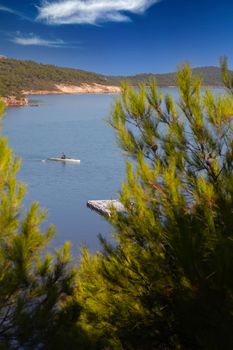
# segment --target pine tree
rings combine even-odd
[[[113,209],[110,221],[113,225],[115,242],[112,244],[101,238],[103,250],[93,256],[85,250],[81,262],[78,292],[79,299],[83,306],[82,320],[88,330],[96,340],[96,345],[100,349],[130,350],[175,349],[233,349],[233,150],[233,99],[232,94],[233,79],[228,72],[227,61],[222,60],[223,79],[229,91],[224,94],[216,95],[211,89],[201,90],[201,80],[193,77],[189,66],[183,66],[177,74],[177,81],[179,92],[179,100],[175,102],[170,95],[163,96],[153,81],[148,88],[142,84],[136,90],[127,85],[122,86],[122,96],[116,102],[110,122],[116,132],[121,149],[128,155],[127,168],[127,178],[122,187],[120,198],[125,207],[125,213],[117,214]]]
[[[20,162],[13,154],[12,150],[8,147],[7,140],[0,136],[0,349],[66,349],[87,348],[88,341],[85,333],[78,324],[80,312],[80,305],[75,297],[76,275],[75,269],[70,266],[70,248],[67,242],[54,256],[46,252],[46,248],[54,233],[54,229],[51,225],[45,232],[41,232],[40,225],[46,217],[46,213],[41,209],[37,203],[33,203],[24,217],[22,211],[22,201],[25,191],[25,186],[17,180],[16,175],[20,166]],[[4,104],[0,102],[0,112],[4,111]]]

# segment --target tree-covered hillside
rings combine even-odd
[[[57,67],[58,66],[40,64],[32,61],[26,61],[4,58],[0,58],[0,95],[3,96],[15,95],[20,94],[22,90],[55,90],[55,84],[77,85],[83,83],[97,83],[102,84],[106,83],[105,79],[103,76],[93,73],[79,70]]]
[[[129,81],[132,85],[136,85],[140,82],[145,83],[149,83],[153,79],[155,79],[158,85],[163,87],[172,86],[176,86],[177,84],[176,73],[172,73],[158,74],[148,73],[150,74],[138,74],[134,76],[127,76],[109,77],[108,79],[116,84],[119,84],[123,80]],[[221,71],[219,67],[213,67],[208,67],[193,68],[193,76],[197,76],[202,78],[203,85],[216,86],[222,86],[223,84],[221,75]]]
[[[140,82],[147,83],[152,79],[156,79],[158,86],[169,86],[177,85],[175,73],[159,74],[140,74],[133,76],[106,76],[81,70],[59,67],[52,65],[47,65],[38,63],[31,61],[25,61],[6,58],[2,57],[0,60],[0,96],[20,95],[23,90],[56,90],[55,84],[78,85],[84,83],[94,83],[110,85],[120,85],[121,81],[128,80],[133,86]],[[194,68],[193,71],[194,76],[200,76],[204,85],[221,86],[222,82],[220,69],[216,67],[205,67],[201,68]]]

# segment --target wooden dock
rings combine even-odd
[[[107,215],[110,216],[111,214],[111,207],[112,207],[118,212],[125,212],[125,209],[122,203],[118,200],[90,200],[87,202],[87,206],[93,210],[94,210],[103,215]]]

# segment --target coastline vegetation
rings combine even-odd
[[[77,85],[83,83],[94,83],[105,84],[106,82],[103,76],[94,73],[78,70],[58,67],[51,65],[41,64],[31,61],[26,61],[4,58],[0,58],[0,96],[4,97],[11,96],[21,96],[22,90],[47,90],[45,91],[56,90],[55,84],[60,84]]]
[[[177,72],[177,83],[179,91],[179,102],[175,103],[170,95],[163,96],[153,80],[148,90],[142,83],[137,90],[126,84],[122,86],[122,93],[116,103],[109,122],[115,131],[121,148],[128,154],[127,175],[119,196],[127,211],[122,215],[113,210],[109,220],[113,226],[114,245],[100,237],[102,250],[92,254],[83,247],[80,264],[71,268],[69,249],[67,244],[52,258],[44,250],[53,232],[51,227],[42,234],[40,224],[45,215],[34,203],[22,222],[19,216],[24,189],[16,178],[19,163],[3,138],[0,139],[0,165],[3,176],[0,185],[0,276],[1,280],[0,297],[0,349],[52,349],[139,350],[179,349],[188,350],[207,349],[216,350],[233,348],[233,242],[233,75],[228,71],[227,62],[224,58],[221,65],[223,80],[227,90],[224,95],[217,96],[209,89],[202,95],[200,79],[192,75],[190,67],[186,65]]]
[[[120,85],[123,80],[127,81],[132,85],[136,85],[139,83],[144,83],[148,85],[151,80],[156,79],[158,86],[177,86],[176,73],[158,74],[140,74],[133,76],[105,76],[103,75],[76,69],[64,68],[51,65],[42,64],[31,61],[27,61],[5,58],[0,58],[0,96],[4,97],[13,96],[20,98],[22,95],[22,91],[28,91],[32,90],[39,91],[50,91],[57,90],[55,84],[73,85],[77,85],[85,83],[90,84],[96,83],[106,85]],[[203,85],[218,86],[222,86],[221,71],[218,67],[193,68],[193,74],[202,78]]]

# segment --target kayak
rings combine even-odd
[[[78,159],[68,158],[52,157],[50,158],[46,159],[48,160],[53,161],[68,162],[75,163],[80,163],[80,160]]]

